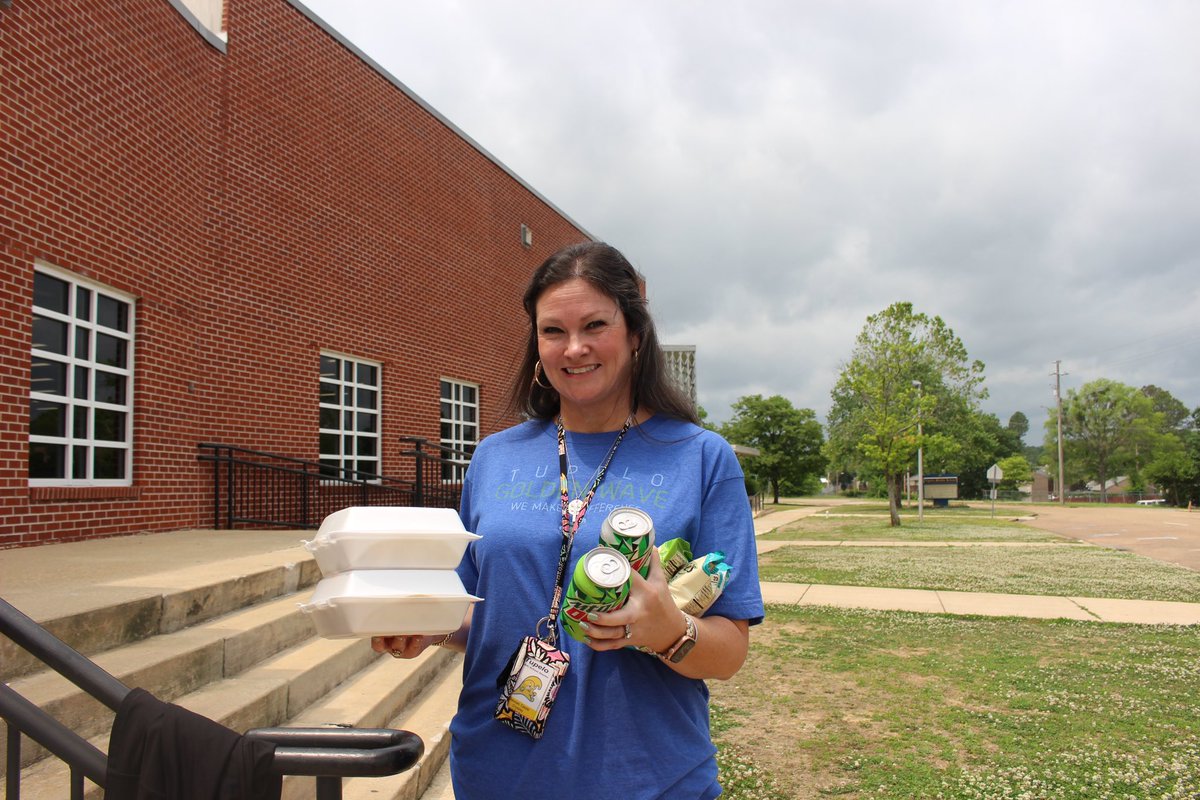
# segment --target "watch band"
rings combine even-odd
[[[697,635],[697,628],[694,618],[688,614],[684,614],[685,624],[685,633],[664,652],[658,654],[659,658],[670,663],[679,663],[689,653],[696,643]]]

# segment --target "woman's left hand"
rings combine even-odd
[[[589,615],[586,632],[589,646],[596,651],[614,650],[632,645],[646,647],[657,653],[665,651],[682,636],[686,629],[685,617],[673,600],[656,548],[652,548],[650,568],[646,579],[633,570],[629,598],[624,606],[612,612],[600,612]]]

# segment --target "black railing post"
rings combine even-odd
[[[424,454],[422,450],[423,439],[415,439],[415,481],[416,485],[415,494],[415,505],[422,508],[425,504],[424,497],[423,463],[424,458]]]
[[[235,465],[232,456],[232,451],[229,451],[227,466],[227,485],[226,490],[227,494],[226,499],[227,510],[226,529],[233,529],[233,521],[235,504],[234,499],[235,475]]]

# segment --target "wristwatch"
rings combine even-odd
[[[689,654],[696,644],[697,634],[697,629],[695,621],[690,615],[684,614],[686,628],[684,634],[664,652],[659,654],[660,659],[672,663],[679,663]]]

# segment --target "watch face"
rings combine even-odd
[[[670,656],[671,663],[678,663],[692,650],[695,645],[695,639],[685,639]]]

